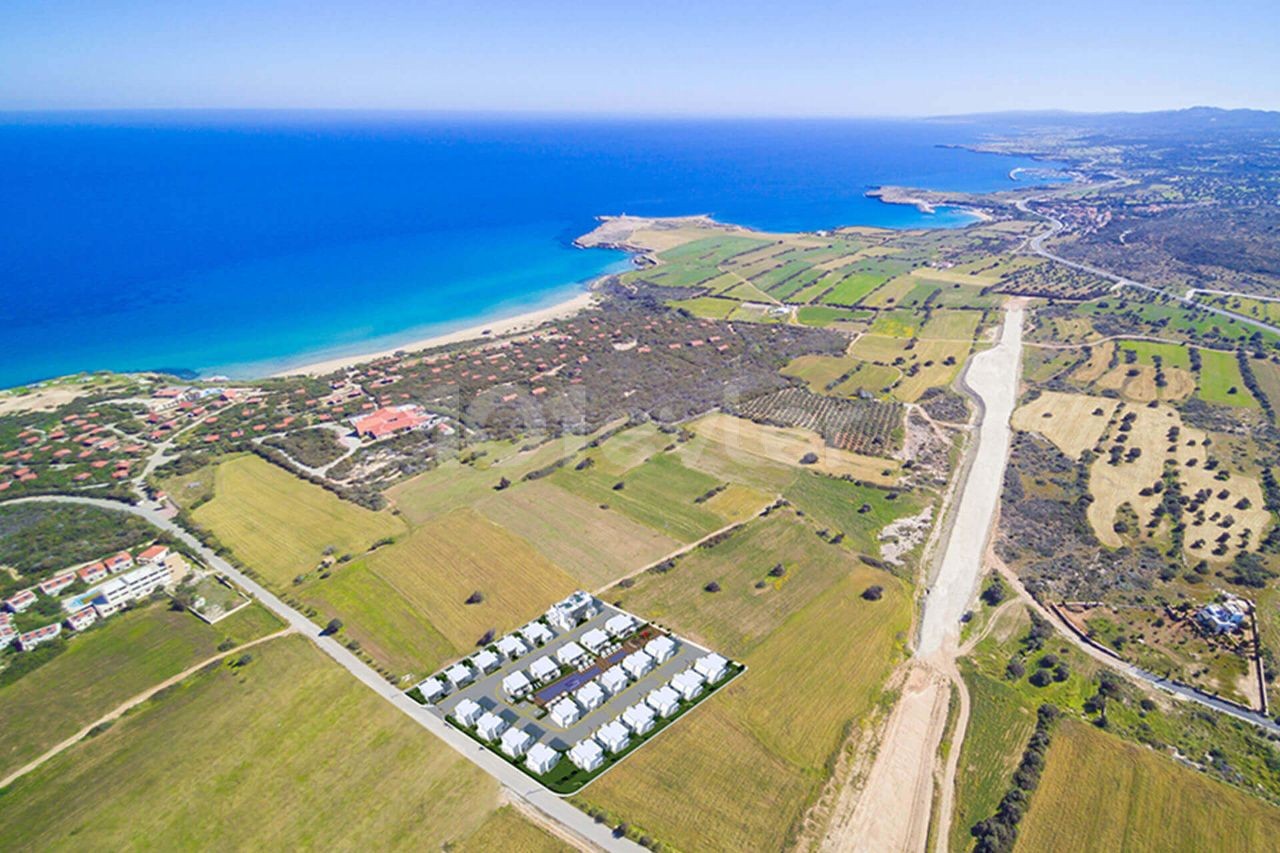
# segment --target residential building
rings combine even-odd
[[[67,617],[66,623],[69,628],[76,631],[81,631],[93,624],[97,619],[97,614],[93,607],[89,606],[81,609]]]
[[[448,686],[444,681],[437,677],[431,677],[420,683],[417,688],[427,702],[433,703],[444,696],[448,693]]]
[[[631,734],[629,729],[619,721],[613,720],[601,727],[593,737],[610,752],[615,754],[621,752],[629,745]]]
[[[170,552],[169,547],[157,544],[148,547],[138,555],[138,562],[143,563],[159,563],[164,561],[168,556]]]
[[[671,680],[670,685],[684,700],[690,701],[698,697],[703,691],[704,677],[694,669],[688,669],[676,674]]]
[[[415,403],[398,406],[381,408],[367,414],[352,418],[351,422],[358,436],[376,440],[415,429],[432,423],[434,419]]]
[[[61,634],[62,627],[61,623],[53,623],[38,629],[21,634],[17,638],[17,643],[20,650],[28,651],[43,643],[53,640]]]
[[[694,669],[704,677],[708,683],[716,684],[724,675],[728,666],[728,661],[721,655],[714,653],[710,653],[697,660],[694,664]]]
[[[556,651],[556,659],[562,664],[568,666],[574,666],[576,662],[581,662],[587,653],[582,647],[575,642],[569,642]]]
[[[18,633],[11,623],[0,624],[0,648],[7,648],[16,638]]]
[[[500,661],[499,657],[494,653],[486,649],[476,654],[472,660],[476,667],[483,673],[488,673],[499,666]]]
[[[573,725],[581,718],[581,709],[572,698],[565,696],[552,705],[549,714],[552,721],[557,725],[563,728]]]
[[[52,596],[74,583],[77,577],[75,571],[70,571],[47,579],[38,584],[39,589],[44,595]]]
[[[134,564],[133,558],[128,551],[122,551],[114,555],[103,560],[103,562],[109,572],[114,573],[120,572],[132,567]]]
[[[604,753],[600,745],[590,738],[585,738],[573,746],[569,751],[568,756],[571,762],[585,772],[590,772],[596,770],[604,763]]]
[[[661,716],[666,718],[675,714],[679,707],[680,696],[667,685],[650,692],[646,697],[645,702]]]
[[[638,736],[648,733],[655,726],[655,711],[644,703],[637,703],[625,709],[621,716],[622,721]]]
[[[496,645],[498,649],[503,655],[509,659],[514,660],[526,654],[529,650],[528,645],[518,636],[514,634],[510,634],[503,637],[497,641]]]
[[[500,740],[500,747],[503,753],[514,759],[523,756],[533,741],[533,737],[527,732],[513,727],[503,733]]]
[[[517,671],[505,676],[502,680],[502,688],[504,693],[509,697],[513,699],[517,699],[525,695],[532,688],[532,684],[526,675],[523,672]]]
[[[105,564],[100,561],[89,565],[78,570],[77,575],[84,582],[90,584],[95,583],[106,578],[109,573]]]
[[[583,706],[588,712],[602,706],[606,700],[606,695],[599,685],[592,680],[581,687],[575,692],[574,696],[577,702]]]
[[[603,630],[597,628],[593,628],[583,633],[580,639],[582,645],[595,654],[600,654],[604,647],[611,642],[610,636]]]
[[[98,593],[93,600],[93,604],[100,617],[110,616],[129,603],[139,600],[168,585],[172,582],[171,574],[165,564],[151,563],[129,571],[109,580],[98,588]]]
[[[489,741],[496,740],[508,727],[508,723],[501,717],[491,711],[483,714],[476,722],[476,732],[483,739]]]
[[[577,590],[565,599],[552,606],[547,612],[546,617],[551,624],[564,630],[571,630],[586,619],[600,612],[600,604],[594,597],[583,591]]]
[[[473,727],[484,712],[480,705],[471,699],[462,699],[454,708],[452,715],[456,721],[465,727]]]
[[[615,695],[625,688],[629,683],[629,679],[624,670],[619,666],[614,666],[603,673],[599,680],[603,688],[611,695]]]
[[[4,601],[5,608],[13,613],[20,613],[25,611],[36,602],[37,598],[36,594],[30,589],[19,591]]]
[[[636,625],[636,621],[631,615],[619,613],[605,622],[605,629],[609,634],[615,638],[621,638],[633,632]]]
[[[535,743],[528,750],[525,757],[525,766],[532,772],[539,775],[545,774],[551,770],[558,764],[562,753],[542,743]]]
[[[520,635],[532,646],[541,646],[553,639],[554,635],[546,626],[539,622],[531,622],[519,631]]]
[[[445,670],[444,675],[456,688],[461,687],[471,682],[474,678],[474,671],[463,662],[459,662]]]
[[[668,636],[663,635],[655,638],[646,643],[644,651],[652,657],[658,664],[663,663],[670,659],[674,654],[676,649],[676,643]]]
[[[621,665],[628,674],[634,679],[638,679],[651,671],[654,665],[654,659],[643,651],[638,651],[626,656],[623,660]]]
[[[1242,608],[1232,608],[1224,604],[1212,603],[1202,608],[1195,615],[1195,619],[1202,629],[1211,634],[1233,633],[1240,630],[1245,623],[1247,612]]]
[[[551,681],[559,675],[560,671],[559,665],[550,657],[544,656],[534,661],[529,668],[529,672],[535,682],[542,684]]]

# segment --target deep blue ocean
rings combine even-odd
[[[974,141],[999,128],[954,122],[886,121],[608,120],[382,114],[253,113],[0,115],[0,387],[94,369],[164,369],[250,377],[330,356],[384,349],[426,335],[558,302],[592,278],[628,264],[621,252],[575,249],[571,244],[601,214],[711,214],[724,221],[777,230],[814,229],[849,224],[955,227],[971,221],[957,210],[929,214],[863,197],[868,187],[893,183],[962,191],[991,191],[1010,186],[1009,170],[1033,162],[940,147]]]

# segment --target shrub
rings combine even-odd
[[[707,583],[704,587],[704,591],[711,593],[717,593],[721,591],[720,585],[716,581],[712,581]]]
[[[335,634],[343,628],[343,621],[337,618],[333,618],[326,625],[322,632],[322,636],[329,636]]]
[[[876,601],[881,599],[883,594],[883,588],[879,585],[871,585],[862,592],[862,598],[869,601]]]
[[[473,605],[481,603],[484,601],[484,596],[482,592],[478,590],[474,590],[467,598],[464,603],[468,605]]]

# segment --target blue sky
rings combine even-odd
[[[1197,105],[1280,109],[1280,16],[1274,2],[1027,2],[778,2],[693,0],[634,2],[355,0],[6,0],[0,4],[0,109],[255,107],[558,111],[645,114],[816,115],[926,115],[1007,109],[1142,110]]]

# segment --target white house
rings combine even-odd
[[[603,673],[599,680],[602,686],[608,693],[612,695],[616,694],[625,688],[629,683],[629,678],[620,666],[614,666]]]
[[[630,737],[630,730],[624,725],[616,720],[613,720],[601,727],[594,737],[609,751],[615,754],[622,751],[629,745]]]
[[[553,722],[562,727],[571,726],[581,718],[581,710],[577,704],[572,698],[565,696],[552,705],[549,713]]]
[[[483,709],[474,701],[470,699],[463,699],[454,708],[452,715],[456,721],[465,727],[469,727],[473,726],[483,713]]]
[[[652,657],[659,664],[668,660],[674,655],[676,648],[675,642],[669,636],[659,636],[648,642],[644,647],[644,651]]]
[[[532,685],[527,676],[523,672],[517,671],[505,676],[502,680],[502,689],[507,696],[511,698],[518,698],[524,695],[531,689]]]
[[[670,685],[686,701],[694,699],[703,692],[703,677],[694,670],[690,669],[676,674],[671,680]]]
[[[587,655],[586,651],[579,645],[575,642],[569,642],[556,651],[556,658],[561,664],[571,666],[580,661]]]
[[[638,651],[626,656],[623,660],[621,665],[626,672],[633,678],[638,679],[651,671],[654,665],[654,659],[643,651]]]
[[[646,697],[645,702],[664,718],[669,717],[676,713],[681,696],[668,686],[664,686],[650,692]]]
[[[456,687],[461,687],[471,682],[474,677],[474,673],[472,669],[464,663],[460,662],[446,669],[444,676]]]
[[[502,752],[512,758],[518,758],[524,755],[533,741],[532,736],[524,731],[513,727],[504,732],[501,737],[500,746]]]
[[[636,620],[628,614],[617,614],[606,621],[605,628],[612,637],[616,638],[620,638],[625,636],[633,631],[636,624]]]
[[[560,752],[541,743],[535,743],[527,752],[525,758],[525,766],[534,773],[541,775],[547,773],[557,765],[561,757]]]
[[[697,660],[694,664],[694,669],[706,678],[707,682],[712,683],[718,682],[724,675],[727,669],[728,663],[727,659],[716,653],[710,653]]]
[[[565,599],[552,606],[546,613],[546,617],[551,624],[564,630],[571,630],[584,620],[594,615],[600,611],[600,604],[594,597],[583,591],[577,590]]]
[[[599,744],[590,738],[585,738],[573,746],[568,753],[570,761],[584,771],[590,772],[598,768],[603,764],[604,754]]]
[[[497,739],[508,727],[508,723],[502,718],[492,712],[485,712],[476,723],[476,730],[482,739],[489,741]]]
[[[603,630],[597,628],[593,628],[583,633],[580,639],[582,644],[593,653],[599,654],[604,647],[610,643],[610,636]]]
[[[509,659],[514,660],[522,656],[528,652],[529,646],[518,636],[514,634],[510,634],[503,637],[497,641],[496,645],[500,652]]]
[[[654,727],[655,721],[655,711],[644,703],[637,703],[625,709],[621,716],[622,721],[637,735],[644,735]]]
[[[416,687],[427,702],[432,703],[445,695],[448,691],[446,684],[440,679],[436,677],[432,677],[425,680]]]
[[[499,666],[500,660],[496,654],[486,649],[476,654],[473,659],[475,666],[483,673],[487,673]]]
[[[554,638],[553,634],[546,626],[539,622],[531,622],[518,632],[531,646],[540,646]]]
[[[549,657],[544,656],[534,661],[529,668],[529,672],[535,682],[544,683],[551,680],[559,675],[560,670],[558,665]]]
[[[575,699],[588,711],[594,710],[604,704],[607,697],[599,685],[592,681],[577,689],[575,693]]]

